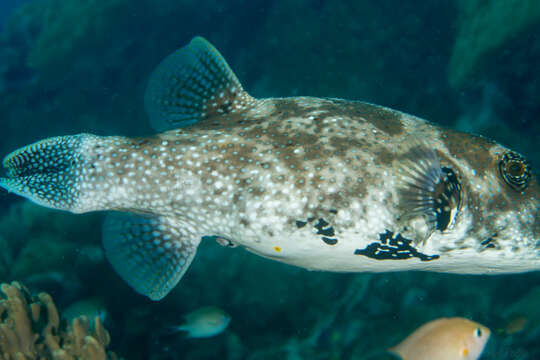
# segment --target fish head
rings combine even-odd
[[[468,360],[475,360],[479,358],[483,351],[489,339],[491,334],[490,329],[480,324],[470,321],[464,327],[464,345],[461,351],[461,358]]]
[[[514,272],[540,269],[540,188],[538,175],[524,156],[494,141],[478,136],[450,131],[443,137],[447,151],[438,153],[442,167],[448,167],[454,174],[458,184],[459,198],[455,219],[455,228],[461,227],[461,236],[466,245],[481,253],[488,252],[503,254],[509,259],[523,258],[529,260],[521,265],[514,261],[515,269],[500,267],[500,272]]]
[[[414,145],[398,160],[402,185],[399,195],[402,218],[405,222],[405,237],[436,242],[440,252],[447,254],[454,253],[455,271],[461,272],[465,266],[467,273],[514,273],[540,269],[540,190],[539,179],[529,162],[524,156],[494,141],[482,137],[446,129],[441,138],[443,143],[436,146]]]
[[[486,146],[490,144],[489,148],[475,159],[469,159],[470,168],[462,168],[464,174],[470,173],[463,185],[463,198],[466,209],[472,216],[472,222],[470,226],[470,234],[475,237],[476,243],[482,245],[481,249],[495,249],[517,253],[526,253],[540,257],[540,189],[538,178],[527,159],[522,155],[497,143],[482,139]]]
[[[538,174],[523,155],[499,145],[493,148],[489,165],[492,178],[497,180],[488,200],[488,206],[494,213],[494,217],[498,224],[496,230],[501,234],[496,236],[502,240],[510,241],[514,239],[520,239],[525,246],[533,246],[535,250],[540,250],[540,187]]]

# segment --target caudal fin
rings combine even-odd
[[[40,205],[52,208],[77,212],[77,203],[80,193],[80,181],[82,170],[82,155],[80,148],[83,141],[91,135],[81,134],[80,135],[56,137],[43,140],[19,149],[6,156],[3,161],[3,165],[6,170],[5,177],[0,178],[0,187],[27,198]]]

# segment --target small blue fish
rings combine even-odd
[[[169,327],[168,330],[169,333],[181,331],[186,331],[189,338],[204,338],[218,335],[226,329],[230,323],[231,317],[220,308],[210,306],[208,307],[203,307],[190,313],[185,316],[185,321],[182,325]]]
[[[136,291],[155,300],[163,298],[179,281],[191,263],[201,239],[212,238],[227,246],[239,245],[262,256],[310,269],[334,271],[370,271],[423,270],[460,273],[513,273],[540,269],[540,188],[535,174],[524,157],[491,140],[438,127],[426,121],[394,110],[364,102],[307,97],[255,99],[247,93],[217,50],[203,38],[198,37],[163,60],[151,75],[145,95],[145,107],[154,128],[162,133],[142,138],[85,134],[48,138],[10,153],[2,162],[8,173],[0,181],[0,186],[44,206],[79,213],[110,210],[103,229],[103,248],[113,267]]]

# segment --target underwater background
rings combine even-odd
[[[381,0],[377,1],[265,0],[2,0],[0,7],[0,77],[1,155],[45,137],[88,132],[104,135],[146,135],[152,133],[143,108],[143,94],[149,74],[163,58],[198,34],[204,36],[220,50],[246,89],[254,97],[305,95],[363,100],[397,109],[448,127],[487,136],[524,154],[535,170],[540,168],[540,2],[536,0]],[[125,359],[394,359],[384,350],[397,343],[423,323],[442,316],[465,316],[492,329],[492,336],[481,359],[540,359],[540,273],[497,276],[469,276],[416,272],[380,274],[342,274],[311,272],[254,256],[241,249],[228,249],[208,240],[202,243],[191,267],[176,288],[163,300],[155,303],[136,293],[116,275],[100,249],[102,214],[73,215],[43,208],[1,191],[0,196],[0,282],[21,281],[34,293],[44,291],[51,295],[60,313],[75,302],[91,299],[107,312],[103,322],[111,337],[109,348]],[[167,327],[181,324],[185,314],[206,305],[219,306],[232,317],[227,330],[215,337],[194,340],[164,331]],[[517,331],[506,330],[517,317],[527,320]]]

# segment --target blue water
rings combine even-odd
[[[0,122],[3,136],[0,146],[0,156],[45,137],[86,132],[102,135],[144,136],[153,133],[143,109],[143,96],[150,73],[162,59],[197,35],[203,35],[220,50],[248,92],[257,97],[307,95],[362,100],[394,108],[451,128],[488,137],[522,153],[537,175],[540,168],[540,15],[531,10],[530,20],[517,15],[520,8],[504,8],[505,0],[473,1],[477,10],[466,14],[457,1],[420,2],[415,0],[328,2],[316,0],[277,1],[161,0],[62,0],[1,0],[0,7]],[[101,246],[103,214],[74,215],[40,208],[0,189],[0,282],[22,281],[36,294],[44,290],[52,296],[60,312],[78,300],[101,297],[107,309],[105,324],[111,335],[110,349],[126,359],[393,359],[385,351],[423,323],[442,316],[463,316],[491,327],[492,336],[481,359],[540,360],[540,296],[530,292],[540,286],[539,272],[497,276],[469,276],[414,272],[378,274],[342,274],[311,272],[261,258],[240,249],[223,248],[210,239],[201,243],[195,260],[178,286],[163,300],[155,303],[137,294],[119,278],[105,258]],[[183,315],[207,304],[221,307],[233,318],[224,333],[208,339],[189,339],[163,330],[183,322]],[[515,334],[504,333],[508,323],[520,315],[527,324]],[[468,32],[466,24],[486,24],[481,33]],[[31,4],[13,18],[14,10],[24,3]],[[469,44],[463,52],[456,50],[459,43]],[[508,27],[509,18],[523,22]],[[490,39],[489,44],[477,43],[473,39]],[[9,18],[14,26],[4,27]]]
[[[9,18],[10,14],[11,16],[12,11],[19,7],[23,4],[28,2],[32,0],[3,0],[0,4],[0,29],[4,29],[5,23]]]

